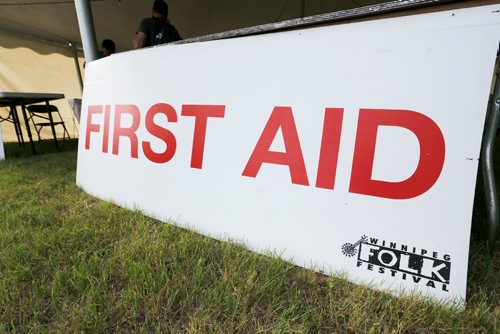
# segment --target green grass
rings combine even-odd
[[[219,242],[96,199],[84,193],[75,185],[76,145],[74,141],[65,143],[67,150],[59,153],[47,153],[55,150],[50,142],[36,146],[42,154],[33,157],[27,148],[22,149],[13,144],[6,145],[8,159],[0,164],[0,332],[24,333],[67,332],[103,333],[111,332],[270,333],[500,333],[500,248],[490,257],[485,250],[476,227],[471,239],[469,266],[468,299],[466,310],[449,309],[433,303],[411,298],[395,298],[386,294],[352,284],[342,279],[327,277],[292,265],[275,257],[257,255],[246,250],[240,245]],[[484,218],[481,205],[477,205],[474,216],[474,226],[479,226]]]

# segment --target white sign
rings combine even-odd
[[[3,142],[2,129],[0,125],[0,161],[5,159],[4,145]]]
[[[474,191],[483,126],[500,31],[500,5],[467,9],[208,42],[160,47],[118,54],[87,65],[82,111],[77,182],[86,192],[129,208],[139,208],[149,215],[216,238],[244,241],[249,248],[258,252],[276,251],[298,265],[330,273],[345,272],[349,279],[396,293],[415,292],[441,299],[461,301],[465,298],[469,238]]]

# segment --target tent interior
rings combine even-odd
[[[74,0],[26,0],[20,1],[0,0],[0,92],[22,92],[63,93],[67,99],[81,98],[80,74],[75,65],[77,64],[84,77],[84,59]],[[362,0],[342,0],[338,1],[322,0],[256,0],[250,1],[218,0],[207,1],[193,0],[169,0],[169,19],[176,27],[184,39],[198,37],[220,32],[329,12],[369,5],[384,1]],[[141,19],[151,15],[153,0],[90,0],[98,45],[104,38],[112,39],[116,44],[118,53],[132,49],[132,40]],[[57,106],[72,137],[78,137],[78,123],[67,100],[60,100],[51,102]],[[4,141],[17,141],[12,123],[2,122],[3,136]],[[0,108],[0,117],[6,117],[10,111],[6,108]],[[42,133],[42,137],[50,139],[50,131],[47,127]]]
[[[81,98],[80,75],[76,67],[76,62],[84,77],[84,59],[74,0],[26,0],[20,1],[0,0],[0,91],[11,92],[63,93],[67,99]],[[217,0],[208,1],[192,0],[169,0],[169,20],[176,26],[182,37],[186,39],[242,28],[307,16],[380,3],[384,1],[362,0],[342,0],[338,1],[322,0],[255,0],[251,1]],[[132,47],[132,40],[141,19],[151,15],[153,0],[90,0],[98,45],[104,38],[112,39],[117,47],[117,52],[129,51]],[[57,106],[72,137],[78,137],[78,123],[67,100],[50,102]],[[16,141],[13,125],[2,121],[3,137],[4,141]],[[7,108],[0,108],[0,117],[6,117],[9,112]],[[41,136],[50,138],[50,129],[45,129]]]
[[[79,71],[84,76],[82,45],[74,0],[24,0],[20,1],[0,0],[0,92],[18,92],[63,93],[67,99],[81,98],[81,77]],[[364,8],[376,11],[376,6],[388,2],[377,0],[240,0],[168,0],[169,8],[169,19],[176,27],[184,39],[189,39],[244,28],[345,10]],[[151,15],[153,0],[90,0],[98,48],[102,39],[112,39],[117,47],[117,52],[132,50],[132,40],[141,19]],[[78,137],[78,123],[67,100],[60,100],[51,102],[58,107],[72,137]],[[12,124],[2,121],[3,141],[15,141],[16,138]],[[7,108],[0,108],[0,117],[5,117],[8,112]],[[392,3],[411,3],[411,1],[393,1]]]
[[[185,39],[247,27],[276,22],[302,17],[378,4],[388,1],[374,0],[255,0],[213,0],[209,1],[199,0],[168,0],[169,8],[169,19],[177,28],[181,35]],[[21,33],[25,35],[38,37],[48,41],[63,43],[74,42],[81,46],[80,36],[74,0],[24,0],[20,1],[0,0],[0,30]],[[132,46],[131,42],[141,19],[151,15],[153,0],[90,0],[96,32],[97,41],[109,38],[115,41],[118,51],[130,50]]]

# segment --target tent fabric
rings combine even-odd
[[[363,6],[386,2],[379,0],[252,0],[167,0],[169,7],[169,18],[176,27],[183,38],[191,38],[226,31],[296,18]],[[74,0],[26,0],[20,1],[0,0],[0,30],[9,31],[14,31],[62,43],[75,42],[81,46],[81,42]],[[132,40],[142,18],[151,16],[153,0],[90,0],[92,9],[97,40],[98,44],[104,39],[108,38],[115,41],[118,51],[124,51],[132,49]]]
[[[81,98],[78,76],[70,43],[82,47],[74,0],[26,0],[20,1],[0,0],[0,91],[64,93],[67,99]],[[299,17],[303,15],[311,15],[383,2],[379,0],[340,0],[336,1],[324,0],[254,0],[250,1],[234,0],[169,0],[169,18],[185,39]],[[90,0],[92,9],[97,41],[109,38],[115,41],[118,52],[130,50],[137,27],[142,18],[150,16],[153,0]],[[67,100],[53,102],[60,110],[71,136],[75,138],[78,134],[78,122],[75,118]],[[16,141],[13,125],[2,121],[3,137],[5,141]],[[44,129],[42,135],[46,138],[50,138],[49,129]],[[0,116],[6,116],[7,108],[0,108]],[[81,67],[84,61],[80,52],[79,62]],[[58,130],[58,135],[62,137],[62,131]]]
[[[68,48],[62,48],[31,40],[21,38],[0,32],[0,91],[7,92],[63,93],[67,99],[50,102],[58,107],[71,137],[78,137],[78,124],[68,103],[69,98],[81,98],[81,94],[75,62],[73,56],[72,50]],[[5,142],[17,140],[13,125],[6,121],[2,122],[3,138]],[[50,129],[43,129],[42,137],[47,139],[52,137]],[[7,108],[0,108],[0,116],[6,117],[9,112]],[[56,126],[57,134],[62,137],[62,130]],[[83,57],[79,56],[79,63],[83,66]],[[23,130],[26,141],[27,133]]]

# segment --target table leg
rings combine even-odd
[[[10,106],[12,117],[15,130],[19,145],[23,147],[25,146],[24,140],[23,136],[20,122],[15,105]]]
[[[48,114],[51,128],[53,136],[56,146],[56,147],[58,151],[60,150],[56,136],[56,134],[53,119],[52,114],[53,113],[49,111]],[[47,101],[45,101],[47,108],[49,108],[49,102]]]
[[[5,154],[3,140],[1,126],[0,127],[0,161],[5,160]]]
[[[36,153],[34,144],[30,128],[26,110],[26,107],[23,100],[21,103],[22,111],[28,135],[32,149],[33,154],[35,155]]]

